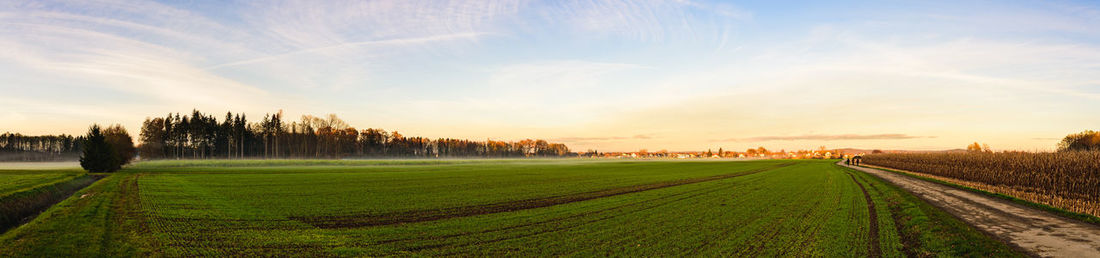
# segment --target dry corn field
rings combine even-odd
[[[1100,152],[1060,152],[1058,153],[922,153],[900,154],[876,154],[864,156],[864,160],[866,164],[914,172],[925,176],[987,191],[1008,195],[1029,201],[1049,205],[1071,211],[1100,217]]]

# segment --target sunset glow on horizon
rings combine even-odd
[[[282,110],[291,122],[302,116],[335,114],[358,129],[379,128],[432,138],[515,140],[537,138],[566,144],[574,151],[657,151],[740,150],[762,146],[773,149],[849,148],[923,150],[960,149],[973,142],[987,143],[995,150],[1051,151],[1063,136],[1100,126],[1100,3],[1081,1],[951,1],[739,2],[678,0],[618,1],[567,0],[563,1],[242,1],[228,4],[215,1],[15,1],[0,5],[0,132],[31,134],[83,134],[91,124],[122,124],[136,137],[143,119],[196,109],[222,117],[228,111],[246,113],[253,121]]]

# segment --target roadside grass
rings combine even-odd
[[[896,231],[898,232],[903,253],[908,257],[946,256],[951,257],[971,257],[975,256],[992,257],[1002,257],[1011,256],[1022,257],[1026,255],[970,226],[963,221],[892,184],[886,182],[872,175],[848,168],[839,167],[867,182],[871,182],[872,189],[879,194],[888,209]]]
[[[1100,225],[1100,217],[1093,216],[1088,214],[1074,212],[1048,205],[1029,201],[1003,194],[991,192],[975,188],[961,185],[946,181],[922,176],[893,169],[878,166],[872,167],[860,165],[863,167],[878,169],[898,174],[909,177],[939,184],[980,194],[987,196],[1010,201],[1014,203],[1038,209],[1066,218],[1073,219],[1097,225]]]
[[[52,205],[67,198],[74,192],[95,181],[95,177],[86,174],[81,171],[65,170],[0,170],[0,234],[17,226]]]
[[[127,169],[107,177],[80,192],[49,210],[32,222],[0,236],[0,257],[44,256],[610,256],[907,256],[911,254],[951,256],[1021,256],[1008,246],[990,238],[914,196],[869,175],[838,166],[832,161],[778,161],[734,162],[620,162],[502,163],[351,167],[311,166],[219,168],[214,172],[189,173],[178,168]],[[384,216],[551,199],[643,185],[658,186],[637,191],[533,207],[454,216],[415,222],[365,226],[318,228],[301,218],[330,219],[366,216]],[[688,182],[666,185],[661,182]]]

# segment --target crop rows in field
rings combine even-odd
[[[774,166],[779,162],[728,165],[701,163],[665,166],[633,163],[603,164],[596,167],[566,165],[510,166],[505,169],[486,167],[453,166],[446,169],[411,167],[396,171],[391,170],[373,171],[369,168],[360,168],[359,173],[323,168],[304,169],[295,174],[269,174],[265,171],[237,174],[150,174],[142,179],[142,198],[148,200],[149,207],[167,207],[154,214],[182,223],[194,223],[198,226],[222,223],[231,227],[242,222],[262,220],[273,225],[303,225],[286,221],[291,218],[301,221],[311,218],[355,217],[346,214],[359,215],[360,223],[374,221],[407,222],[438,218],[489,212],[481,207],[496,207],[496,211],[517,208],[513,204],[537,200],[550,200],[526,205],[546,206],[558,202],[576,201],[580,198],[616,194],[680,182],[726,176],[725,173],[744,172]],[[309,221],[321,227],[350,226],[348,222],[337,222]],[[248,209],[243,207],[260,207],[264,209]],[[208,218],[220,218],[213,223]],[[215,211],[223,214],[208,214]]]
[[[662,225],[670,223],[661,221],[687,215],[679,212],[686,210],[705,212],[717,217],[717,211],[702,209],[708,204],[699,201],[726,194],[736,186],[744,186],[767,177],[759,177],[753,180],[722,184],[700,181],[688,188],[673,187],[591,200],[596,203],[576,202],[552,207],[553,215],[543,215],[533,211],[542,209],[523,210],[517,213],[532,213],[525,216],[506,213],[460,218],[457,227],[446,231],[437,229],[421,231],[416,234],[397,234],[378,241],[371,241],[371,235],[385,233],[385,229],[403,229],[403,226],[364,227],[330,231],[301,225],[289,220],[270,217],[266,219],[249,219],[245,216],[235,215],[249,213],[241,208],[214,204],[222,219],[213,221],[179,220],[162,219],[156,220],[154,228],[169,234],[172,243],[184,243],[176,247],[186,250],[208,250],[215,253],[222,251],[232,253],[242,246],[240,241],[250,239],[255,236],[228,234],[224,232],[246,233],[258,229],[273,229],[267,233],[297,235],[304,231],[329,235],[330,239],[342,238],[330,233],[339,232],[370,235],[354,236],[350,242],[357,242],[351,246],[345,246],[349,251],[372,247],[397,251],[413,251],[431,254],[465,253],[497,244],[503,244],[546,235],[558,235],[579,230],[613,228],[624,229],[620,226],[636,226],[644,224]],[[322,249],[332,241],[313,242],[296,240],[280,243],[261,243],[265,250],[299,250]],[[789,217],[773,214],[778,221],[770,221],[761,225],[761,230],[781,227]],[[744,202],[753,201],[748,196],[726,205],[745,206]],[[209,235],[195,234],[195,227],[210,228]],[[750,205],[756,207],[747,212],[758,212],[769,207],[762,205]],[[636,221],[614,227],[606,223],[621,223],[628,218]],[[411,225],[447,225],[452,223],[428,223],[406,224]],[[419,236],[427,233],[450,232],[442,235]],[[670,205],[688,205],[693,207],[688,208],[666,207]],[[504,220],[508,222],[486,222],[484,216],[493,220]],[[650,217],[663,211],[671,213],[652,218]],[[676,228],[661,228],[660,232],[665,232]],[[645,216],[631,216],[636,213],[649,214]],[[761,247],[748,246],[746,251]],[[651,219],[660,219],[653,222],[645,222]],[[493,225],[487,228],[479,228],[484,225]],[[662,234],[654,234],[649,237],[657,237]],[[664,189],[676,189],[679,191],[668,191]],[[800,212],[798,218],[804,218]]]
[[[422,210],[374,215],[352,215],[308,217],[291,217],[291,219],[304,222],[318,228],[338,228],[372,226],[428,221],[451,218],[470,216],[545,207],[618,195],[688,184],[724,179],[756,173],[790,165],[793,163],[783,163],[775,166],[734,173],[698,178],[692,178],[621,187],[541,198],[511,201],[479,205],[454,207],[431,210]]]
[[[613,162],[542,164],[517,163],[392,166],[335,167],[317,166],[198,169],[193,174],[172,170],[143,169],[138,173],[120,172],[78,193],[88,198],[71,198],[50,209],[32,223],[0,236],[0,256],[365,256],[552,256],[567,255],[590,256],[903,256],[935,255],[958,256],[1016,256],[1010,248],[984,235],[947,214],[871,176],[834,165],[827,161],[757,161],[749,162]],[[546,206],[403,223],[331,228],[295,220],[296,216],[327,217],[359,214],[366,217],[557,198],[595,193],[605,193]]]
[[[1100,152],[1062,152],[1058,153],[931,153],[909,154],[878,154],[868,155],[863,158],[866,164],[908,171],[937,179],[983,190],[1007,195],[1076,212],[1100,216]]]
[[[312,213],[322,218],[331,210],[317,209],[318,203],[301,203],[299,211],[282,211],[247,199],[268,196],[257,192],[250,197],[225,195],[218,185],[188,176],[150,174],[141,177],[142,198],[153,239],[168,256],[209,255],[277,255],[289,253],[308,255],[362,255],[375,256],[400,254],[435,255],[669,255],[795,255],[867,256],[876,253],[902,255],[904,248],[889,205],[873,206],[888,201],[878,190],[882,185],[828,163],[803,163],[787,167],[776,167],[780,162],[763,163],[725,164],[728,170],[707,172],[689,171],[714,169],[713,165],[687,166],[671,165],[690,176],[669,181],[665,176],[648,178],[632,189],[644,189],[516,210],[473,214],[406,223],[333,227],[311,225],[289,215]],[[549,184],[559,187],[578,187],[574,194],[601,192],[583,190],[589,188],[620,189],[609,184],[588,185],[593,181],[612,180],[568,177],[573,180],[550,180]],[[277,188],[284,183],[272,179],[285,174],[250,174],[256,179],[237,187],[267,189]],[[650,163],[641,166],[598,165],[608,171],[622,168],[644,174],[640,169],[661,170],[661,165]],[[541,172],[540,177],[552,178],[559,173],[587,174],[584,168],[566,167]],[[452,208],[471,207],[461,196],[431,192],[443,199],[455,199]],[[510,188],[479,188],[475,193],[490,196]],[[436,202],[425,202],[421,209],[413,209],[412,213],[436,210]],[[322,181],[333,174],[305,172]],[[496,196],[491,203],[511,203],[506,196]],[[309,188],[297,188],[295,194],[311,195]],[[473,170],[466,172],[489,175],[494,172]],[[542,194],[551,199],[567,195],[557,194]],[[217,177],[226,175],[206,174],[199,177]],[[681,182],[673,185],[659,185],[663,182]],[[388,210],[407,212],[403,207]],[[429,185],[419,191],[431,191]]]
[[[566,164],[546,165],[477,165],[385,167],[319,167],[255,168],[218,171],[213,174],[181,173],[151,173],[141,179],[143,199],[165,200],[164,205],[188,205],[192,197],[176,196],[201,194],[214,199],[224,198],[247,207],[259,207],[283,217],[343,216],[375,216],[404,212],[411,212],[539,199],[656,183],[715,176],[766,168],[784,162],[760,162],[729,164],[713,163],[629,163]],[[168,214],[186,218],[187,214]]]
[[[502,164],[541,163],[582,162],[593,162],[592,160],[546,159],[525,159],[403,159],[381,160],[373,159],[357,160],[353,159],[345,160],[323,159],[240,159],[218,160],[161,160],[147,161],[136,164],[130,167],[136,169],[159,169],[209,167],[265,167],[288,166],[403,166],[420,165],[424,166],[439,165],[478,164]]]

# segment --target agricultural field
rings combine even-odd
[[[141,170],[149,169],[161,172],[170,170],[174,168],[181,168],[185,171],[195,168],[242,167],[293,167],[308,166],[312,167],[321,166],[391,166],[414,165],[447,165],[470,164],[500,164],[531,163],[561,162],[561,159],[515,158],[513,159],[346,159],[342,160],[330,159],[303,160],[293,159],[239,159],[217,160],[157,160],[140,162],[129,167],[132,169]],[[597,162],[600,160],[585,160],[589,162]]]
[[[874,154],[863,157],[866,164],[900,170],[917,175],[994,193],[1006,195],[1088,216],[1100,216],[1100,161],[1100,151],[1072,151],[1051,153],[923,153],[899,154]]]
[[[490,161],[433,163],[380,161],[303,162],[167,162],[138,164],[99,181],[53,207],[28,224],[0,235],[0,256],[147,255],[172,256],[254,256],[258,255],[345,256],[477,256],[518,255],[739,256],[743,255],[786,256],[1021,256],[1015,250],[907,193],[872,176],[835,165],[836,160],[700,161],[596,161],[580,160]]]

